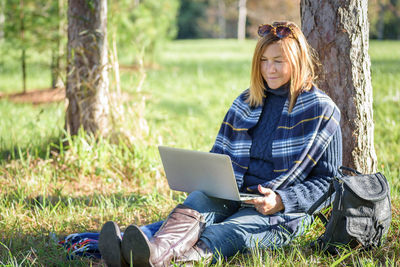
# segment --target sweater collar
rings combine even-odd
[[[266,89],[264,90],[268,93],[270,93],[279,96],[287,96],[289,91],[290,86],[290,82],[287,83],[278,88],[274,89],[269,88],[266,82],[264,82],[264,84]]]

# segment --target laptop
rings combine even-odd
[[[189,193],[197,190],[201,191],[207,195],[213,197],[237,201],[243,201],[263,196],[256,194],[240,193],[238,190],[230,157],[227,155],[189,150],[162,146],[158,147],[169,186],[173,190],[187,192]]]

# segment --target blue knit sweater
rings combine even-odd
[[[244,177],[244,188],[259,184],[263,184],[268,181],[275,179],[279,174],[274,171],[272,155],[272,147],[273,135],[276,130],[280,116],[288,94],[288,90],[285,86],[278,89],[267,89],[267,95],[260,119],[256,125],[248,131],[253,141],[250,151],[250,160],[249,167]],[[340,127],[339,127],[325,151],[305,180],[283,189],[275,191],[281,196],[286,212],[290,213],[295,212],[306,212],[316,200],[326,192],[332,177],[337,174],[337,168],[341,165],[342,157],[342,141]]]

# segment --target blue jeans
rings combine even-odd
[[[215,257],[219,255],[226,257],[232,256],[239,252],[244,252],[256,248],[278,248],[288,244],[296,237],[302,234],[305,230],[312,222],[312,217],[303,213],[292,214],[278,213],[271,215],[262,215],[253,208],[241,208],[239,202],[209,197],[199,191],[194,191],[188,195],[183,204],[201,213],[206,222],[206,226],[200,238],[212,250]],[[162,222],[155,223],[141,227],[149,238],[158,230]]]
[[[291,214],[277,213],[273,215],[262,215],[253,208],[241,208],[239,202],[220,199],[209,197],[199,191],[193,191],[184,202],[184,205],[196,210],[202,214],[206,222],[206,226],[200,238],[204,242],[212,249],[215,256],[220,255],[226,257],[232,256],[238,252],[244,252],[256,248],[278,248],[288,244],[297,236],[301,235],[312,222],[312,217],[303,213]]]

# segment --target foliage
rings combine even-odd
[[[44,52],[49,50],[53,51],[57,49],[61,42],[66,42],[66,36],[64,32],[60,32],[59,27],[60,20],[65,18],[60,18],[59,9],[66,9],[65,5],[66,1],[62,0],[45,2],[36,0],[5,0],[4,7],[4,45],[8,45],[11,50],[23,50],[27,51],[27,61],[29,61],[29,57],[30,51],[37,51]],[[51,59],[47,64],[54,68],[52,64]],[[14,60],[18,60],[20,56],[15,55]],[[25,60],[23,57],[21,60]]]
[[[63,9],[67,7],[65,6],[58,7],[59,1],[44,1],[46,2],[35,0],[5,0],[5,21],[4,25],[5,41],[10,43],[17,47],[23,47],[41,51],[41,52],[49,49],[55,46],[55,42],[59,36],[58,27],[58,9],[61,8]],[[21,23],[24,23],[24,30],[23,39],[21,36]]]
[[[368,15],[370,23],[370,37],[376,39],[400,39],[400,29],[399,31],[400,23],[400,0],[368,0],[368,8],[369,10]]]
[[[153,61],[155,54],[165,41],[176,37],[176,16],[179,4],[178,0],[167,0],[163,1],[153,0],[143,0],[139,1],[125,0],[119,1],[109,1],[110,11],[108,15],[111,34],[116,33],[117,39],[117,43],[122,47],[128,47],[132,49],[137,53],[144,52],[150,61]]]
[[[179,12],[178,23],[179,29],[177,39],[198,38],[213,38],[218,37],[237,38],[238,0],[198,0],[194,1],[186,0],[181,0],[181,7]],[[286,0],[282,1],[269,1],[247,0],[247,36],[252,37],[256,36],[256,29],[259,24],[283,19],[300,22],[299,9],[299,5],[300,1]]]
[[[41,265],[46,266],[86,266],[97,263],[87,259],[66,260],[67,254],[56,244],[55,239],[74,232],[98,231],[106,220],[114,220],[124,229],[130,223],[143,224],[163,219],[173,206],[184,199],[184,194],[169,191],[156,149],[158,144],[208,151],[214,140],[224,114],[235,97],[248,86],[252,51],[255,41],[237,42],[233,40],[186,40],[169,43],[160,57],[160,68],[148,71],[148,77],[140,95],[134,88],[138,72],[123,70],[121,76],[124,106],[137,112],[130,113],[125,126],[143,132],[134,140],[121,139],[112,141],[104,139],[95,140],[82,134],[72,138],[63,133],[64,115],[64,103],[35,106],[28,104],[16,104],[4,99],[0,100],[0,196],[0,265],[17,266]],[[375,142],[380,167],[390,182],[393,202],[393,222],[386,242],[382,248],[368,252],[348,251],[341,257],[333,257],[311,252],[307,248],[308,242],[321,234],[322,228],[318,220],[305,237],[297,239],[292,246],[274,251],[266,250],[254,250],[247,254],[240,254],[217,262],[215,266],[347,266],[398,266],[400,262],[400,182],[398,178],[400,174],[400,127],[399,120],[400,99],[399,90],[400,72],[397,66],[400,59],[400,42],[371,42],[370,47],[374,93]],[[32,54],[32,68],[38,69],[31,84],[39,84],[41,77],[48,71],[45,65],[39,64],[43,59],[42,54]],[[19,80],[11,73],[0,72],[0,91],[7,90],[2,86],[6,81],[9,85]],[[129,50],[125,50],[120,59],[121,64],[129,62]],[[143,129],[138,124],[139,119],[146,119],[149,129]],[[135,106],[145,97],[146,105]],[[69,140],[70,148],[64,147],[64,140]],[[12,64],[12,59],[6,58],[6,64]]]
[[[14,62],[19,60],[22,48],[27,51],[27,64],[29,64],[31,51],[39,51],[45,54],[47,60],[44,64],[51,68],[60,68],[59,72],[65,77],[62,67],[66,64],[62,62],[56,67],[57,56],[65,62],[67,35],[67,0],[48,1],[30,0],[0,0],[1,16],[4,15],[4,22],[0,20],[0,32],[5,35],[1,45],[9,48],[10,54],[5,57],[12,55]],[[179,4],[178,0],[167,0],[163,1],[151,0],[132,1],[126,0],[119,1],[109,1],[108,24],[111,40],[114,32],[117,37],[118,45],[122,47],[129,47],[138,54],[144,51],[149,57],[149,61],[153,60],[155,53],[165,41],[174,38],[176,34],[176,15]],[[9,65],[4,65],[3,56],[0,59],[0,72],[3,66],[6,71],[11,71],[16,75],[13,69],[5,69]],[[28,67],[28,86],[33,87],[29,82],[33,74]],[[48,51],[52,51],[52,55],[48,57]],[[49,88],[49,82],[43,86]]]
[[[179,11],[178,22],[179,27],[178,32],[178,39],[196,38],[212,38],[224,36],[231,38],[236,38],[237,32],[238,4],[238,0],[197,0],[193,1],[185,0],[180,0],[181,6]],[[294,21],[300,25],[300,0],[263,1],[255,0],[247,0],[247,36],[253,37],[256,36],[256,29],[259,24],[275,21],[286,20]],[[383,39],[400,39],[400,0],[368,0],[369,10],[368,15],[370,23],[370,36],[375,39],[381,37]],[[221,29],[221,25],[218,24],[220,15],[225,22],[225,29]],[[223,10],[219,10],[221,3],[223,6]],[[226,34],[218,34],[223,30]]]
[[[202,31],[199,25],[199,21],[205,18],[206,1],[202,0],[197,0],[193,1],[189,0],[180,0],[180,6],[178,20],[178,32],[177,39],[197,38],[202,36]]]

